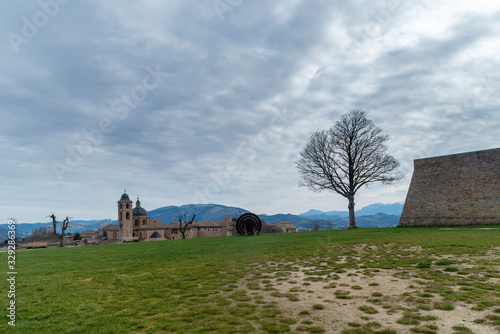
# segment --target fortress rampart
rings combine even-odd
[[[398,226],[422,226],[500,224],[500,148],[487,150],[414,160],[414,171],[402,214]]]

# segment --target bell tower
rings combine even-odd
[[[119,235],[119,239],[126,241],[132,240],[133,233],[132,228],[133,223],[132,222],[132,217],[133,203],[130,199],[128,195],[124,192],[120,199],[117,203],[118,203],[118,221]]]

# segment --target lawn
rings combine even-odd
[[[417,333],[469,333],[480,330],[495,333],[500,325],[500,226],[442,228],[405,228],[365,229],[261,235],[256,237],[240,236],[121,244],[17,251],[16,302],[16,328],[8,326],[6,316],[0,326],[5,333],[275,333],[285,332],[320,333],[396,333],[402,329]],[[472,320],[459,318],[462,309],[481,317]],[[7,290],[2,288],[1,305],[8,305]],[[7,265],[7,254],[2,252],[4,261]],[[386,283],[396,290],[387,291]]]

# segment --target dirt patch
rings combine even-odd
[[[477,269],[473,262],[497,260],[500,248],[495,248],[481,256],[467,257],[463,258],[449,255],[431,258],[433,263],[442,260],[453,260],[451,265],[435,265],[427,270],[430,274],[439,273],[448,278],[450,282],[435,284],[443,288],[432,293],[426,292],[435,285],[433,279],[423,275],[421,271],[406,268],[396,269],[359,269],[328,270],[331,264],[326,261],[317,262],[316,266],[306,266],[303,262],[262,264],[261,269],[267,273],[266,278],[260,281],[253,291],[266,303],[274,303],[284,317],[296,319],[297,323],[290,326],[292,330],[307,332],[307,327],[312,325],[323,328],[326,333],[341,333],[344,329],[370,328],[374,331],[388,329],[401,333],[415,333],[411,329],[420,328],[428,333],[455,333],[454,326],[465,326],[474,333],[489,334],[500,334],[500,326],[495,326],[484,319],[493,314],[495,307],[477,307],[477,303],[472,303],[468,300],[447,300],[443,297],[451,292],[458,295],[469,288],[464,281],[474,285],[475,279],[467,279],[469,273],[473,272],[479,283],[492,286],[492,293],[500,291],[498,274],[500,266],[495,264],[481,265]],[[336,264],[346,264],[348,258],[357,262],[363,261],[362,254],[336,257]],[[359,245],[355,248],[359,253],[375,249],[369,245]],[[405,251],[415,254],[423,251],[419,246]],[[457,268],[449,272],[449,267]],[[496,274],[488,276],[487,272]]]

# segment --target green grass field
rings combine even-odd
[[[426,313],[433,310],[444,312],[462,304],[486,315],[474,323],[494,331],[500,327],[500,258],[490,255],[500,247],[500,225],[446,229],[440,228],[404,228],[366,229],[262,235],[255,237],[224,237],[77,247],[16,251],[16,327],[7,326],[8,318],[2,315],[1,333],[273,333],[290,332],[313,333],[330,332],[320,322],[333,316],[317,317],[330,302],[341,302],[347,305],[352,294],[364,292],[368,285],[338,286],[336,280],[349,271],[363,282],[382,270],[393,270],[395,279],[403,280],[410,277],[417,282],[414,291],[389,298],[384,291],[374,293],[359,310],[358,321],[338,322],[339,333],[397,333],[393,326],[402,326],[416,333],[439,333],[441,328],[428,322],[436,320]],[[330,287],[334,301],[318,299],[312,308],[285,313],[280,301],[299,304],[311,284],[323,284],[325,291]],[[399,322],[379,323],[374,316],[397,313]],[[5,315],[8,301],[6,288],[0,297]],[[278,288],[281,282],[295,286],[284,294]],[[457,320],[457,333],[467,333],[467,326]],[[299,282],[290,278],[299,271],[306,276]],[[405,306],[395,307],[394,298],[400,298]],[[7,254],[3,253],[5,275],[7,271]],[[422,249],[418,253],[411,249],[416,246]]]

